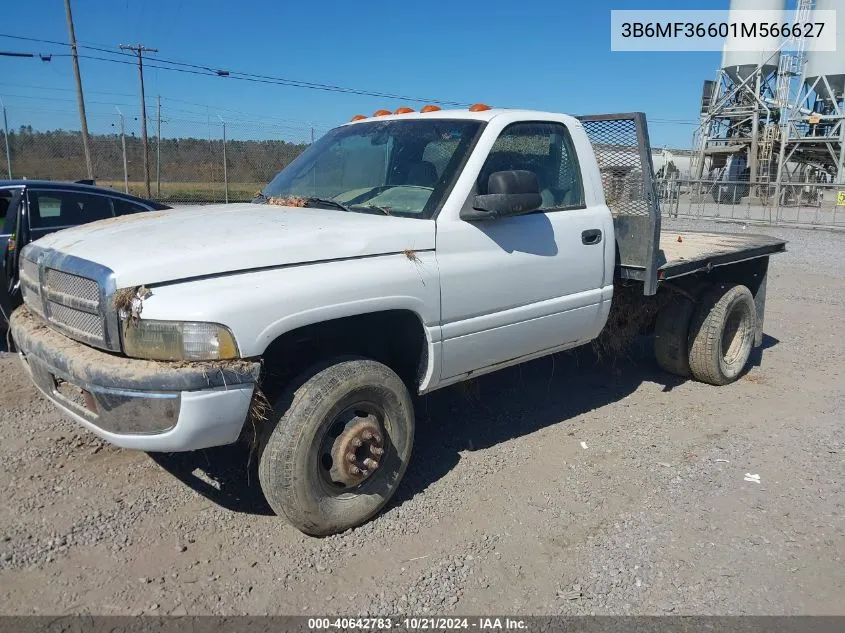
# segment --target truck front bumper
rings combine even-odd
[[[247,416],[260,369],[260,363],[245,360],[186,363],[171,363],[131,359],[100,351],[76,342],[46,326],[43,320],[21,307],[12,314],[10,322],[11,332],[23,362],[38,389],[69,417],[107,441],[125,448],[154,452],[187,451],[237,442]]]

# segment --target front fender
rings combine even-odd
[[[423,384],[429,384],[439,377],[440,315],[439,275],[434,251],[422,251],[291,266],[153,286],[152,295],[145,300],[141,318],[206,321],[224,324],[233,331],[242,357],[259,357],[276,338],[299,327],[334,319],[387,310],[408,310],[417,315],[424,328],[427,340],[429,365]]]

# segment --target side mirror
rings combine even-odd
[[[484,220],[525,214],[539,209],[543,204],[536,173],[525,170],[496,171],[488,177],[488,193],[475,196],[471,210],[462,210],[460,216],[462,220],[473,221]]]

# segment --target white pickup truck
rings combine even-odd
[[[327,535],[358,525],[377,513],[396,490],[411,457],[415,423],[412,394],[423,394],[488,372],[594,341],[613,324],[636,321],[654,335],[657,362],[667,371],[721,386],[740,376],[753,346],[761,344],[768,257],[786,249],[783,241],[763,236],[692,233],[661,235],[645,117],[640,113],[577,117],[534,111],[492,109],[479,104],[467,110],[380,111],[331,130],[276,176],[253,202],[159,211],[96,222],[41,238],[19,253],[19,274],[25,303],[11,317],[11,334],[36,386],[62,411],[92,432],[119,446],[153,452],[187,451],[255,439],[261,488],[273,509],[306,534]]]

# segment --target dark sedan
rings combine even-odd
[[[47,234],[77,225],[117,216],[172,208],[167,205],[126,194],[111,189],[80,182],[61,182],[26,180],[0,180],[0,220],[3,224],[0,228],[0,250],[3,254],[0,280],[0,330],[5,329],[7,316],[21,301],[18,285],[18,256],[23,246]]]

